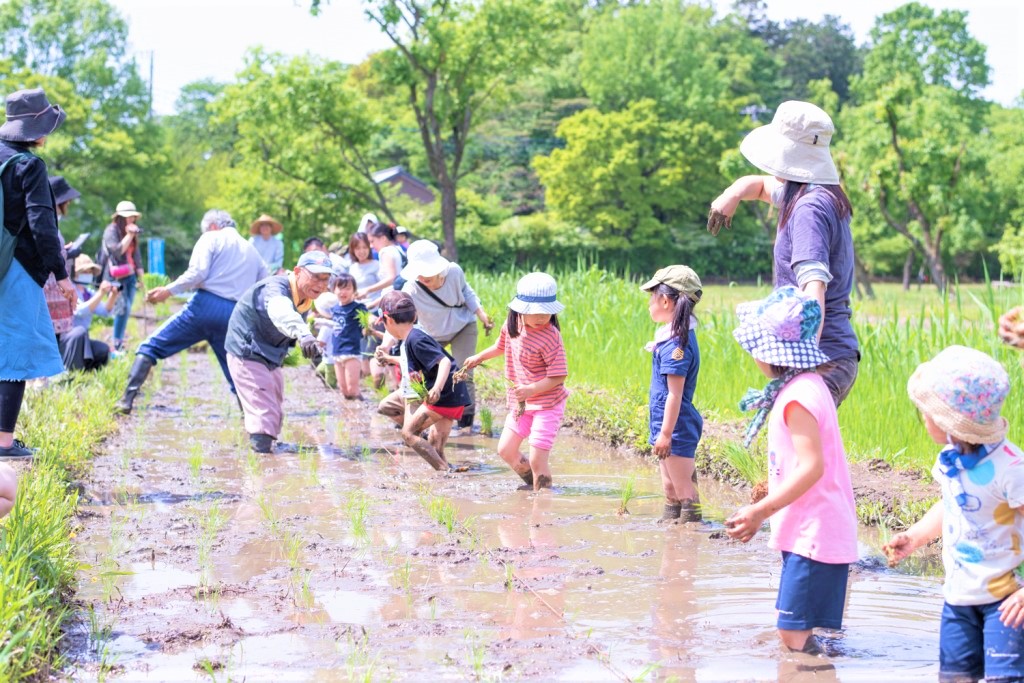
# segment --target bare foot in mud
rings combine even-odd
[[[547,475],[539,475],[535,477],[534,484],[534,490],[538,491],[544,489],[552,489],[552,477]]]

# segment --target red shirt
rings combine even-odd
[[[551,323],[539,328],[533,328],[523,325],[518,336],[514,338],[508,336],[507,323],[501,327],[497,346],[505,355],[505,376],[514,385],[509,387],[507,394],[508,408],[513,409],[519,404],[514,393],[514,387],[534,383],[549,377],[565,377],[568,373],[564,348],[560,332]],[[554,407],[564,401],[570,393],[561,384],[554,388],[532,396],[527,400],[526,410],[541,410]]]

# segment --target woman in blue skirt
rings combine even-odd
[[[27,380],[55,375],[64,371],[42,288],[52,272],[62,293],[74,307],[76,291],[68,276],[58,234],[55,201],[50,187],[45,163],[33,154],[64,121],[66,114],[59,106],[51,105],[42,88],[17,91],[6,98],[6,121],[0,128],[0,182],[3,194],[3,228],[7,233],[0,236],[0,245],[9,244],[13,235],[13,258],[3,259],[4,250],[0,248],[0,302],[4,313],[4,324],[0,326],[0,460],[31,457],[33,452],[13,436]]]

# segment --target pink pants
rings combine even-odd
[[[280,433],[283,420],[282,408],[284,389],[284,378],[281,368],[271,370],[258,361],[244,360],[228,353],[227,358],[228,367],[243,409],[245,431],[250,434],[268,434],[276,439]]]
[[[517,421],[512,411],[508,413],[504,427],[522,438],[528,438],[529,446],[548,451],[552,448],[555,437],[563,419],[565,408],[565,400],[555,406],[541,410],[526,410]]]

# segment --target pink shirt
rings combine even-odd
[[[857,561],[857,519],[851,482],[834,403],[827,386],[819,375],[809,372],[797,376],[784,387],[777,398],[768,422],[769,491],[777,489],[797,464],[790,431],[784,420],[785,406],[795,402],[805,408],[816,420],[820,431],[824,462],[824,471],[821,477],[805,494],[770,518],[771,534],[769,545],[775,550],[791,552],[810,559],[829,564],[845,564]]]
[[[514,408],[518,403],[514,394],[514,386],[536,383],[548,377],[563,377],[568,375],[567,362],[560,332],[550,323],[539,328],[531,328],[523,324],[519,335],[513,339],[508,333],[507,323],[501,327],[497,346],[505,356],[505,377],[515,385],[508,388],[507,397],[509,409]],[[542,410],[554,407],[566,400],[569,394],[562,383],[556,387],[530,397],[526,403],[526,410]]]

